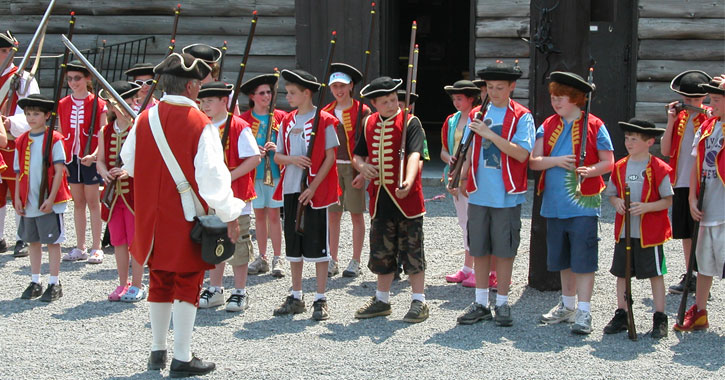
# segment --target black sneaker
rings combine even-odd
[[[166,367],[167,355],[167,350],[157,350],[151,352],[148,359],[147,368],[149,370],[161,370]]]
[[[306,309],[304,300],[295,299],[292,295],[288,295],[285,299],[281,306],[274,310],[273,315],[276,316],[292,314],[299,314],[305,312]]]
[[[25,257],[29,255],[27,243],[24,242],[20,240],[17,240],[14,248],[13,255],[15,257]]]
[[[29,286],[25,289],[21,296],[21,299],[33,299],[37,298],[41,296],[43,291],[42,289],[42,285],[38,283],[32,282],[30,282]]]
[[[489,308],[483,305],[474,302],[465,309],[462,315],[457,318],[457,323],[465,325],[473,324],[479,321],[492,319],[492,314]]]
[[[413,300],[409,309],[403,319],[404,322],[413,323],[417,323],[425,321],[429,316],[429,310],[427,304],[418,300]]]
[[[613,334],[628,330],[627,321],[628,314],[625,310],[620,308],[615,311],[615,315],[605,327],[602,331],[606,334]]]
[[[653,327],[651,333],[650,331],[650,336],[654,339],[659,339],[668,336],[668,319],[667,315],[662,312],[655,312],[653,316]]]
[[[328,305],[326,299],[320,299],[313,302],[313,308],[312,319],[318,321],[325,320],[329,319],[329,312]]]
[[[103,236],[101,244],[102,248],[108,247],[111,246],[110,232],[108,226],[106,226]]]
[[[60,281],[56,284],[50,284],[42,295],[40,300],[44,302],[51,302],[56,300],[63,296],[62,287]]]
[[[7,243],[5,239],[0,239],[0,253],[4,253],[7,252],[8,248],[8,247]]]
[[[355,318],[360,319],[364,319],[376,317],[381,316],[386,316],[392,314],[392,309],[390,304],[378,300],[376,296],[372,296],[364,306],[356,311]]]
[[[174,358],[171,363],[169,375],[173,378],[178,378],[196,376],[201,376],[209,373],[215,370],[215,363],[211,362],[206,362],[192,355],[191,361],[185,363]]]

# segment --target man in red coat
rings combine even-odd
[[[215,364],[203,361],[191,354],[190,344],[204,271],[214,267],[201,260],[201,247],[190,239],[189,233],[194,223],[185,220],[179,193],[153,137],[150,124],[159,123],[172,152],[192,190],[198,195],[205,210],[213,208],[222,221],[227,222],[229,237],[235,242],[240,232],[236,221],[245,203],[233,197],[230,174],[224,162],[220,140],[207,117],[199,110],[195,101],[201,86],[200,82],[212,70],[206,63],[187,54],[173,53],[153,69],[155,73],[160,74],[160,84],[166,93],[158,105],[140,114],[121,151],[124,168],[134,179],[136,227],[133,254],[139,262],[147,263],[150,270],[149,305],[153,342],[148,364],[148,370],[160,370],[166,366],[166,339],[173,309],[174,331],[174,356],[170,368],[171,378],[202,375],[215,370]]]

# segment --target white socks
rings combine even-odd
[[[485,306],[483,307],[487,307],[488,303],[489,294],[489,290],[488,288],[484,289],[476,288],[475,293],[475,303]]]
[[[387,304],[391,303],[390,302],[389,297],[390,299],[390,292],[388,291],[389,292],[376,291],[376,299]]]
[[[412,300],[414,301],[416,300],[425,303],[425,297],[424,293],[413,293],[412,296]]]
[[[326,297],[324,293],[315,293],[314,299],[313,301],[315,302],[321,299],[326,299]]]
[[[149,302],[149,308],[150,320],[152,335],[152,345],[151,350],[153,351],[166,350],[166,344],[172,311],[172,303]]]
[[[184,362],[189,362],[192,358],[190,347],[197,309],[195,306],[187,302],[175,300],[173,304],[174,347],[173,357],[178,360]]]
[[[233,292],[232,290],[232,294],[243,295],[247,294],[246,293],[246,289],[244,288],[240,289],[235,289]]]
[[[208,290],[213,293],[222,293],[223,295],[224,289],[223,287],[219,287],[209,286]]]
[[[508,297],[506,294],[505,296],[503,295],[497,294],[496,299],[496,306],[499,307],[507,303],[508,299]]]
[[[49,276],[49,285],[52,284],[58,284],[59,281],[58,276]]]
[[[301,290],[299,291],[292,290],[291,293],[292,297],[298,300],[301,300],[302,298],[302,292]]]
[[[576,297],[577,296],[566,296],[562,295],[562,302],[565,307],[572,310],[575,309]]]
[[[578,309],[583,312],[590,312],[590,302],[580,302],[582,301],[578,302]]]
[[[473,271],[473,269],[469,267],[464,265],[461,269],[462,272],[466,274],[472,273]]]
[[[34,283],[40,284],[40,274],[31,274],[31,281]]]

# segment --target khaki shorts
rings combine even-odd
[[[357,189],[352,186],[353,176],[355,174],[351,164],[337,164],[338,175],[339,179],[339,184],[342,190],[342,194],[339,198],[339,204],[332,205],[328,208],[330,212],[335,212],[342,213],[344,210],[354,214],[361,214],[366,211],[365,204],[365,198],[364,185],[362,189]]]
[[[237,221],[240,229],[240,234],[235,246],[235,250],[233,255],[227,262],[233,266],[239,266],[247,264],[252,261],[253,255],[253,247],[250,234],[251,215],[240,215]]]

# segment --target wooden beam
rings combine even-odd
[[[639,59],[660,60],[684,60],[688,61],[715,60],[725,61],[725,42],[721,40],[641,40],[639,44],[639,50],[638,55]]]
[[[688,61],[658,60],[639,60],[637,67],[637,81],[670,81],[678,74],[686,70],[697,69],[704,71],[711,75],[721,75],[723,70],[723,61],[699,61],[695,63]]]
[[[530,0],[509,0],[505,1],[495,0],[477,0],[476,16],[481,18],[494,17],[499,17],[503,18],[512,17],[529,17],[530,13]]]
[[[642,119],[649,120],[656,123],[667,123],[667,115],[665,111],[666,102],[641,102],[637,101],[635,108],[635,117]]]
[[[525,58],[529,57],[529,44],[521,39],[509,38],[488,38],[484,39],[476,39],[476,58],[497,58],[504,57]]]
[[[512,38],[529,37],[529,25],[530,23],[528,18],[518,18],[513,17],[505,19],[478,19],[476,23],[475,37],[480,38],[499,37]]]
[[[640,39],[692,39],[715,40],[721,40],[725,39],[725,19],[720,18],[716,19],[699,19],[695,20],[680,18],[673,19],[653,18],[640,18],[638,26],[638,35]]]
[[[716,0],[639,0],[639,16],[645,18],[688,18],[692,19],[709,18],[725,18],[725,5],[722,1]]]
[[[681,99],[681,95],[674,92],[670,89],[669,82],[657,82],[641,81],[637,83],[637,96],[636,100],[639,102],[666,103]]]

